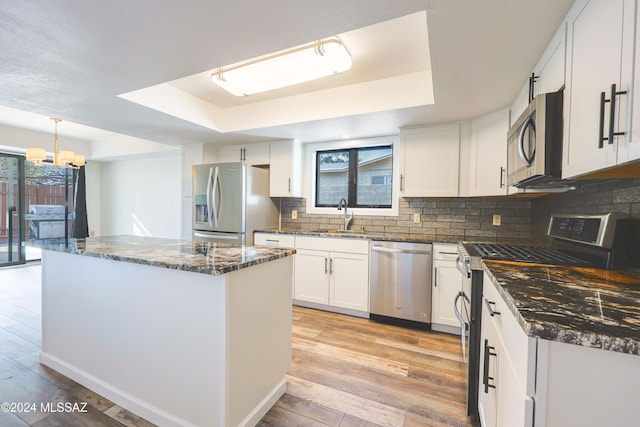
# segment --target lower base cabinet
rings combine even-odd
[[[432,283],[432,295],[431,326],[433,330],[450,333],[460,334],[461,330],[459,321],[455,314],[454,307],[454,302],[457,296],[462,289],[463,283],[463,278],[456,266],[457,250],[457,245],[453,244],[433,243]],[[462,311],[460,305],[457,310]]]
[[[478,403],[482,427],[555,427],[578,426],[583,427],[620,426],[629,427],[638,426],[637,401],[637,380],[640,376],[640,355],[630,354],[571,344],[527,337],[500,295],[490,277],[486,273],[484,278],[479,389]]]
[[[296,238],[296,259],[294,271],[295,283],[294,302],[304,302],[323,305],[328,309],[335,308],[351,310],[368,314],[369,307],[369,269],[368,240],[313,237],[302,236]]]

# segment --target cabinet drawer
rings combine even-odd
[[[489,305],[494,315],[483,316],[482,322],[488,321],[492,323],[495,327],[497,334],[505,346],[506,352],[521,388],[526,395],[534,395],[535,391],[535,372],[536,340],[527,336],[513,314],[509,309],[506,303],[500,295],[495,285],[486,273],[483,282],[483,305]],[[489,310],[482,312],[486,314]]]
[[[254,233],[254,244],[257,245],[272,246],[276,247],[293,248],[295,247],[295,235],[288,235],[273,233]]]
[[[455,262],[458,255],[457,244],[433,243],[433,259],[436,260],[452,261]]]
[[[326,251],[352,253],[368,254],[369,245],[369,241],[365,239],[333,238],[304,236],[297,236],[296,241],[296,248],[301,249],[322,250]]]

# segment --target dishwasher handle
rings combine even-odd
[[[429,250],[421,250],[405,249],[389,248],[382,246],[371,246],[371,250],[375,252],[393,253],[416,254],[421,254],[430,255],[432,252]]]

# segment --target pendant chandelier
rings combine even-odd
[[[50,118],[55,122],[54,145],[54,151],[53,162],[47,162],[46,149],[38,147],[29,148],[26,153],[26,160],[36,165],[40,165],[45,164],[60,167],[77,169],[78,168],[85,165],[85,156],[81,154],[77,154],[70,150],[59,150],[59,142],[57,126],[61,119],[57,118]]]

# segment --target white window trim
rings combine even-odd
[[[349,211],[355,215],[386,216],[398,216],[399,208],[399,160],[400,156],[399,147],[400,147],[398,134],[393,136],[315,143],[310,143],[305,146],[305,154],[307,170],[305,182],[306,208],[306,213],[317,214],[332,214],[339,216],[344,213],[333,207],[315,207],[315,191],[316,187],[315,183],[316,173],[316,155],[318,151],[345,149],[364,147],[385,146],[391,145],[393,150],[392,173],[392,204],[391,208],[349,208]]]

